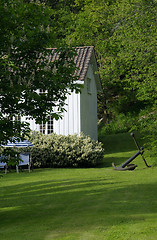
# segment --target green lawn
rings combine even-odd
[[[136,148],[130,142],[129,147],[126,143],[126,138],[123,134],[118,136],[124,137],[124,142],[121,137],[121,145],[115,140],[117,136],[108,136],[105,140],[109,139],[103,166],[98,168],[88,169],[41,169],[35,170],[29,174],[28,172],[17,173],[9,173],[0,178],[0,239],[3,240],[102,240],[110,240],[114,239],[127,240],[146,240],[157,239],[157,167],[146,168],[140,156],[134,162],[139,166],[133,171],[114,171],[111,166],[112,160],[116,164],[120,164],[136,152]],[[147,159],[148,163],[152,163],[153,159]],[[110,146],[111,141],[114,148]]]

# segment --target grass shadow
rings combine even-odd
[[[130,133],[120,133],[122,134],[117,134],[107,135],[100,139],[103,144],[105,151],[106,154],[112,153],[127,152],[135,150],[136,152],[137,148],[134,142],[132,136],[131,138]],[[144,143],[139,134],[137,132],[135,135],[138,142],[140,146],[141,147],[142,147]]]

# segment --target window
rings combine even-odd
[[[43,121],[40,125],[40,133],[45,134],[46,124],[43,123]]]
[[[8,120],[15,121],[21,121],[21,116],[19,115],[17,115],[13,117],[11,116],[12,117],[8,116]]]
[[[45,90],[41,89],[39,91],[40,94],[47,92]]]
[[[50,116],[48,117],[47,128],[47,134],[53,133],[53,120],[52,116]]]
[[[14,121],[21,121],[21,116],[18,115],[14,117]]]
[[[48,122],[44,123],[42,121],[42,124],[40,124],[40,133],[45,134],[49,134],[53,133],[53,120],[52,116],[49,116],[48,118]]]

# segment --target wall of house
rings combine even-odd
[[[53,132],[57,134],[67,135],[72,134],[80,134],[80,93],[78,93],[72,92],[71,95],[68,95],[66,100],[64,108],[67,110],[63,112],[62,116],[63,117],[58,120],[53,119],[53,126],[51,126],[51,128],[53,127]],[[21,121],[28,122],[30,125],[31,130],[41,132],[45,134],[49,134],[48,123],[39,125],[40,124],[36,124],[34,119],[28,119],[28,117],[22,117]]]
[[[97,122],[97,90],[96,83],[94,77],[92,64],[90,64],[88,70],[84,84],[84,87],[81,93],[80,104],[81,127],[81,131],[85,133],[83,134],[89,135],[92,139],[96,140],[98,139]]]
[[[65,103],[65,108],[67,110],[63,112],[63,116],[62,119],[56,120],[54,118],[53,126],[54,132],[58,134],[66,135],[73,134],[77,133],[78,135],[80,132],[80,93],[76,94],[75,92],[72,92],[70,96],[69,94],[68,96]]]

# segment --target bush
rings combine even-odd
[[[103,151],[102,144],[97,142],[86,136],[82,134],[80,136],[76,135],[70,135],[66,136],[54,134],[46,135],[37,134],[32,135],[30,141],[35,145],[31,149],[33,163],[35,167],[87,167],[93,167],[97,165],[101,161],[103,157]]]

